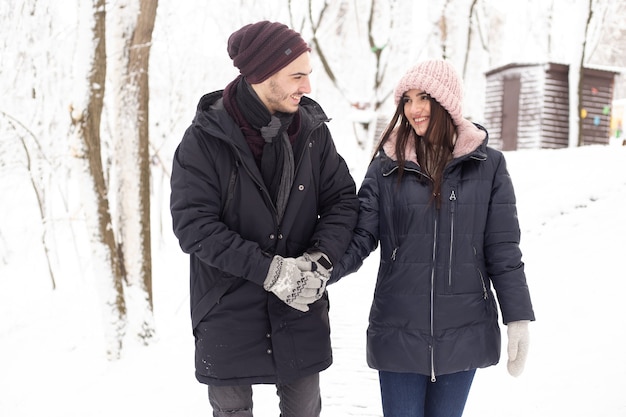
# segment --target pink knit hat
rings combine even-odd
[[[447,110],[456,126],[461,125],[463,121],[462,106],[463,94],[461,81],[454,68],[449,62],[441,60],[432,60],[422,62],[411,68],[402,78],[395,89],[394,96],[396,105],[398,104],[403,94],[409,90],[414,89],[422,90],[428,94]]]
[[[228,40],[227,50],[235,65],[251,84],[260,83],[289,64],[305,52],[312,50],[303,39],[300,34],[282,23],[266,21],[262,21],[252,24],[248,24],[231,34]]]

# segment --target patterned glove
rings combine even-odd
[[[523,372],[529,348],[529,335],[528,326],[529,320],[522,320],[508,323],[507,327],[508,343],[508,358],[507,367],[508,371],[512,376],[517,377]]]
[[[314,252],[312,253],[305,253],[296,259],[298,268],[302,271],[311,271],[317,277],[322,280],[323,283],[318,292],[318,296],[321,297],[325,291],[326,284],[330,278],[333,269],[332,264],[326,255],[321,252]]]
[[[309,310],[308,305],[318,300],[323,292],[319,289],[324,287],[325,281],[318,275],[310,271],[303,271],[298,268],[296,259],[292,258],[286,258],[276,255],[272,261],[265,280],[263,286],[266,291],[272,292],[289,306],[301,311],[305,312]]]

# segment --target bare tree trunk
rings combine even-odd
[[[102,162],[100,129],[103,104],[106,73],[106,43],[105,39],[106,27],[106,17],[105,0],[93,0],[93,15],[94,19],[92,32],[94,48],[88,80],[87,104],[84,109],[71,109],[72,125],[79,142],[79,158],[87,175],[83,180],[88,229],[93,246],[93,261],[96,277],[101,287],[99,293],[104,300],[104,307],[105,334],[107,346],[107,354],[110,359],[118,359],[120,355],[125,332],[126,312],[122,272],[112,225],[107,189]]]
[[[26,126],[12,116],[0,110],[0,114],[8,119],[10,125],[15,131],[19,138],[26,155],[26,167],[30,176],[30,180],[38,205],[39,212],[43,230],[41,238],[48,269],[51,280],[53,290],[56,290],[56,280],[52,265],[50,247],[48,243],[48,230],[50,226],[46,212],[46,188],[41,184],[42,180],[37,180],[36,169],[33,165],[30,151],[25,139],[18,131],[18,126],[26,132],[34,140],[37,145],[36,149],[41,150],[41,146],[36,135]],[[43,158],[45,161],[45,154]]]
[[[46,259],[49,274],[51,278],[52,286],[52,290],[56,289],[56,282],[50,258],[50,249],[47,240],[47,235],[49,224],[47,220],[48,216],[46,214],[46,207],[45,188],[40,185],[33,173],[31,158],[29,150],[24,139],[20,137],[21,142],[27,158],[27,169],[29,172],[31,184],[37,200],[43,230],[41,239]]]
[[[385,76],[387,65],[382,59],[381,55],[389,43],[389,39],[386,39],[386,43],[382,45],[378,44],[374,38],[375,22],[375,10],[377,6],[376,0],[371,0],[370,11],[367,24],[368,32],[368,39],[370,50],[375,56],[375,68],[376,68],[374,76],[374,91],[376,92],[375,101],[373,104],[373,110],[377,112],[382,105],[387,96],[381,98],[378,93],[380,92]],[[394,30],[394,22],[392,17],[388,25],[390,30]]]
[[[121,76],[117,78],[115,107],[117,115],[115,134],[115,160],[118,183],[117,195],[118,203],[118,237],[127,285],[127,298],[132,298],[133,309],[130,313],[129,324],[142,343],[147,344],[154,334],[153,313],[150,208],[150,159],[149,136],[149,64],[150,50],[158,0],[140,0],[138,8],[135,2],[120,2],[116,4],[121,33],[113,35],[121,40],[122,44],[115,55],[120,56],[119,69]]]
[[[477,4],[478,0],[473,0],[471,5],[469,14],[468,19],[468,28],[467,41],[463,66],[462,78],[465,79],[467,78],[467,70],[471,47],[471,43],[473,34],[473,18]]]
[[[312,0],[309,0],[309,14],[308,12],[309,21],[313,34],[311,41],[321,62],[325,72],[335,88],[345,97],[345,92],[339,84],[339,82],[325,54],[324,49],[320,43],[317,32],[321,25],[326,12],[329,6],[329,4],[325,2],[323,7],[315,21],[311,9]]]
[[[439,23],[440,34],[441,38],[441,58],[445,60],[448,58],[448,53],[447,49],[448,41],[448,29],[447,8],[451,0],[446,0],[443,8]]]
[[[315,16],[313,10],[313,1],[309,0],[307,17],[312,31],[311,43],[327,77],[339,94],[355,109],[363,113],[363,117],[353,122],[353,130],[357,145],[361,149],[369,152],[374,141],[377,128],[377,113],[387,98],[392,94],[392,90],[386,89],[384,85],[388,67],[387,51],[393,47],[389,32],[395,28],[393,9],[393,4],[376,0],[369,0],[369,9],[360,9],[356,3],[351,7],[351,3],[346,1],[334,3],[326,1]],[[332,53],[335,49],[335,45],[324,44],[321,36],[327,35],[329,27],[333,27],[336,35],[341,32],[339,36],[340,42],[356,42],[361,46],[368,47],[373,56],[373,69],[371,86],[364,88],[367,99],[360,101],[354,100],[354,95],[349,92],[345,85],[349,83],[348,77],[353,77],[354,73],[342,74],[342,65],[333,65]],[[360,12],[368,11],[364,34],[359,30],[360,24]],[[358,22],[356,31],[352,30],[347,22],[348,18],[353,18]],[[370,65],[368,57],[366,65]],[[389,12],[387,17],[384,12]],[[334,37],[333,42],[338,40]]]
[[[154,333],[153,319],[152,264],[151,253],[150,176],[149,97],[149,63],[150,51],[158,1],[154,0],[141,0],[139,14],[130,47],[130,55],[128,65],[131,85],[137,85],[137,120],[138,136],[139,196],[138,214],[141,227],[141,260],[139,281],[149,306],[149,311],[145,311],[145,318],[142,323],[142,331],[140,335],[146,342]]]

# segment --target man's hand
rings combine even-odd
[[[311,271],[301,270],[298,265],[298,261],[293,258],[286,258],[276,255],[272,261],[265,280],[263,286],[266,291],[272,292],[289,306],[301,311],[305,312],[309,310],[308,305],[318,300],[323,295],[326,280],[322,276]]]
[[[321,279],[323,283],[319,290],[319,297],[325,292],[326,283],[330,279],[332,271],[332,264],[326,255],[321,252],[314,252],[312,253],[305,253],[296,259],[296,264],[301,271],[313,273],[317,278]]]

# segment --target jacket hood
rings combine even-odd
[[[204,130],[217,137],[233,137],[233,128],[239,131],[239,127],[234,120],[225,109],[222,100],[223,94],[223,90],[219,90],[203,95],[199,101],[193,123]],[[316,125],[320,123],[331,121],[329,119],[319,104],[309,97],[303,96],[300,103],[300,109],[303,121],[309,121]]]
[[[468,155],[476,151],[480,151],[485,155],[485,150],[488,140],[488,136],[487,132],[482,126],[473,123],[466,119],[463,119],[463,122],[457,126],[457,139],[454,147],[453,154],[454,159]],[[395,153],[396,134],[394,132],[383,146],[384,153],[392,160],[397,160]],[[408,141],[405,153],[407,159],[417,164],[415,145],[413,141]]]

